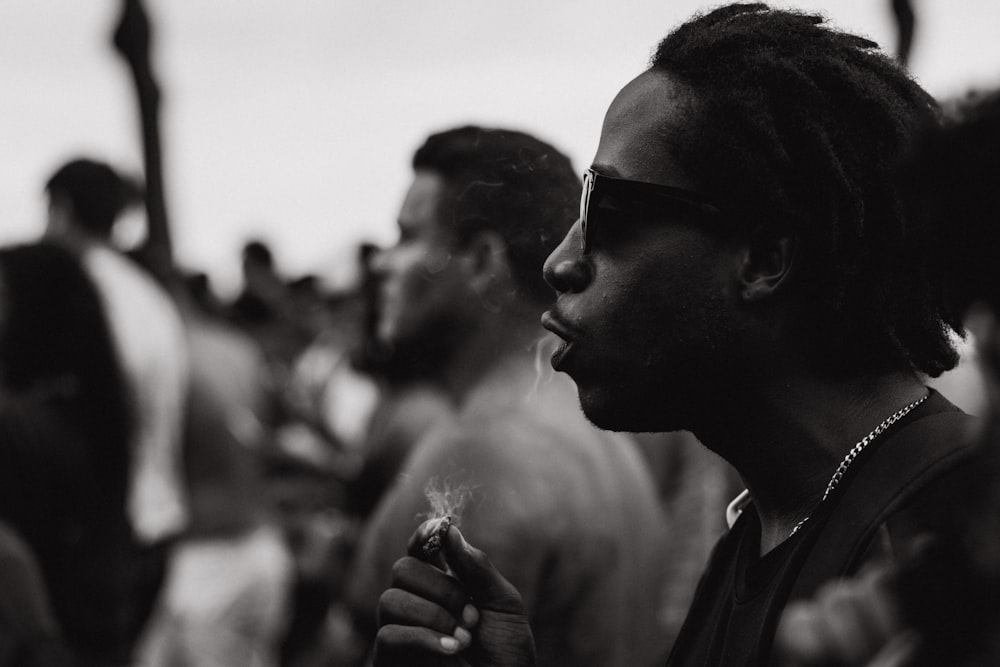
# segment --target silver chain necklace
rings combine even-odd
[[[818,503],[817,508],[836,489],[845,473],[860,453],[876,438],[892,425],[901,419],[928,398],[929,392],[921,398],[904,407],[888,417],[860,441],[854,445],[841,462],[831,478],[822,497]],[[815,509],[797,523],[789,534],[789,538],[797,533],[802,526],[808,521]]]

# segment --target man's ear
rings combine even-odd
[[[500,279],[508,279],[511,273],[507,252],[507,245],[504,239],[497,233],[493,231],[483,231],[476,234],[466,247],[464,253],[468,263],[470,285],[478,294],[483,294]]]
[[[742,297],[745,302],[753,302],[768,298],[781,288],[792,270],[797,248],[797,238],[786,229],[771,225],[762,225],[752,232],[744,248],[739,276]]]
[[[45,234],[49,236],[61,236],[73,230],[74,211],[73,201],[66,195],[60,192],[54,192],[49,195],[47,218]]]

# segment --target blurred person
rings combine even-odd
[[[311,348],[318,338],[332,323],[314,275],[287,280],[278,271],[270,245],[255,238],[245,243],[242,251],[243,289],[229,307],[230,321],[251,336],[263,352],[275,400],[274,409],[268,417],[277,435],[273,454],[279,467],[314,468],[322,474],[336,463],[334,454],[343,444],[318,411],[311,394],[316,382],[304,383],[312,374],[312,369],[306,370],[312,362],[320,361]]]
[[[286,665],[351,664],[367,651],[366,643],[354,632],[349,610],[341,602],[345,580],[345,572],[358,538],[358,529],[367,520],[387,490],[392,486],[413,446],[435,426],[454,414],[453,405],[436,379],[436,359],[426,357],[421,349],[393,348],[380,344],[375,335],[375,282],[369,269],[375,246],[361,246],[358,254],[360,281],[356,288],[337,299],[335,315],[338,324],[321,337],[311,354],[304,355],[297,366],[314,379],[329,423],[344,443],[347,455],[337,474],[337,485],[342,496],[335,512],[328,509],[302,528],[302,551],[317,551],[323,540],[308,539],[309,527],[315,533],[332,535],[326,543],[336,547],[336,558],[325,560],[325,568],[303,567],[297,591],[297,617],[285,642],[283,656]],[[329,530],[331,515],[340,519],[335,531]]]
[[[286,382],[295,358],[309,340],[304,341],[303,320],[296,310],[293,298],[295,290],[301,295],[307,290],[301,289],[293,290],[293,283],[289,283],[279,271],[270,245],[259,239],[252,239],[245,243],[241,252],[243,284],[240,292],[229,306],[231,320],[252,335],[261,347],[275,375],[275,382],[279,384]],[[308,280],[303,286],[308,286]]]
[[[382,392],[377,382],[367,373],[355,367],[352,356],[359,343],[363,321],[363,296],[355,286],[341,285],[335,293],[311,275],[289,283],[291,295],[297,296],[296,314],[300,330],[309,332],[309,340],[295,359],[283,393],[287,420],[279,432],[282,450],[299,462],[299,470],[285,475],[283,502],[285,522],[296,556],[297,568],[292,621],[282,643],[282,665],[298,665],[325,652],[329,603],[339,595],[345,568],[356,540],[359,518],[356,511],[355,484],[364,458],[367,426]],[[322,487],[324,494],[311,493],[317,487]]]
[[[382,343],[377,334],[379,281],[372,269],[372,261],[378,255],[377,247],[362,247],[359,251],[361,265],[360,308],[356,338],[351,346],[351,366],[372,378],[378,388],[378,397],[368,420],[361,449],[363,459],[357,473],[350,481],[347,498],[350,511],[363,519],[369,517],[386,490],[392,485],[412,447],[438,424],[454,415],[453,404],[440,381],[438,360],[435,355],[427,355],[423,346]]]
[[[188,524],[188,509],[182,481],[182,433],[188,377],[188,361],[184,326],[180,312],[169,295],[152,276],[111,245],[112,228],[122,210],[139,199],[139,189],[107,164],[87,159],[75,159],[58,168],[45,185],[49,206],[45,238],[66,247],[77,256],[97,290],[123,377],[124,389],[132,425],[129,440],[128,463],[129,473],[125,505],[136,550],[131,553],[128,571],[134,579],[137,609],[133,618],[140,624],[147,619],[163,581],[169,548]]]
[[[242,251],[242,265],[243,286],[240,293],[231,305],[232,316],[237,323],[248,326],[271,323],[278,315],[282,302],[286,297],[286,285],[276,270],[272,251],[266,243],[257,239],[245,242]]]
[[[431,135],[413,156],[414,177],[399,214],[400,241],[372,259],[378,287],[376,333],[381,342],[396,349],[421,349],[459,413],[417,442],[367,525],[347,581],[347,599],[367,637],[374,637],[376,605],[420,515],[449,513],[462,529],[488,549],[519,591],[532,624],[541,664],[642,665],[664,655],[658,614],[662,581],[662,520],[652,479],[632,441],[594,429],[580,414],[571,384],[541,367],[540,356],[548,347],[537,326],[538,317],[553,297],[541,278],[541,262],[569,227],[581,188],[568,159],[550,145],[522,132],[466,126]]]
[[[295,359],[309,341],[304,339],[300,321],[293,306],[290,286],[278,269],[271,246],[259,239],[251,239],[245,243],[241,251],[243,284],[240,292],[228,307],[230,321],[253,337],[265,355],[279,400],[289,381]],[[280,422],[284,419],[284,415],[279,414],[274,417]]]
[[[668,665],[768,665],[776,626],[788,601],[812,596],[824,582],[855,573],[874,557],[910,547],[912,540],[956,510],[933,500],[953,482],[968,454],[971,419],[923,383],[958,362],[951,335],[960,324],[905,213],[895,169],[918,130],[935,118],[935,102],[871,41],[828,27],[821,17],[754,4],[732,4],[696,16],[669,33],[656,50],[649,69],[622,88],[606,114],[594,163],[587,172],[579,219],[547,261],[544,274],[559,296],[542,322],[564,340],[551,362],[575,380],[584,413],[602,428],[639,431],[688,430],[735,467],[748,489],[728,509],[731,528],[712,553]],[[434,526],[425,524],[414,533],[411,554],[395,565],[393,586],[382,595],[375,664],[455,660],[474,665],[529,665],[537,662],[530,617],[504,563],[490,564],[492,545],[464,539],[465,525],[446,527],[435,564],[421,560],[419,542]]]
[[[182,281],[183,288],[190,299],[191,306],[199,313],[217,321],[225,318],[226,313],[224,305],[214,291],[208,274],[202,271],[195,271],[185,274]]]
[[[266,418],[273,400],[263,355],[251,337],[224,321],[195,315],[188,317],[189,345],[192,368],[185,434],[185,481],[190,504],[189,529],[173,549],[161,598],[144,636],[138,662],[146,667],[277,667],[281,640],[289,622],[294,570],[292,554],[270,496],[264,476],[263,451],[270,437]]]
[[[126,387],[99,293],[74,255],[51,243],[0,248],[0,484],[0,517],[12,538],[7,544],[1,596],[8,602],[39,573],[41,580],[31,605],[0,615],[32,635],[53,647],[63,641],[80,665],[126,665],[130,660],[132,647],[144,619],[147,591],[142,589],[126,507],[129,474],[130,437],[134,428]],[[6,579],[17,571],[24,574],[15,581]]]
[[[256,469],[264,428],[257,429],[268,391],[262,387],[260,355],[253,340],[199,312],[172,261],[171,231],[167,211],[159,118],[161,90],[152,68],[151,37],[154,32],[141,0],[123,0],[112,39],[134,78],[142,130],[148,236],[138,255],[184,307],[184,323],[171,309],[171,303],[120,268],[103,289],[125,296],[113,305],[135,318],[118,324],[118,337],[145,336],[147,340],[135,342],[125,352],[140,350],[150,356],[142,356],[133,391],[155,390],[160,400],[151,421],[163,440],[168,428],[171,443],[179,443],[183,434],[187,477],[180,476],[181,458],[161,447],[158,466],[163,484],[158,488],[146,482],[163,512],[154,528],[162,546],[169,544],[186,525],[187,530],[170,555],[168,577],[157,605],[155,619],[146,629],[140,659],[158,664],[237,665],[273,665],[287,591],[289,559],[282,537],[267,516],[267,505]],[[189,518],[181,493],[182,481],[186,481],[192,504]],[[100,236],[111,223],[103,218],[90,221]],[[114,188],[109,185],[93,192],[110,202]],[[74,204],[84,195],[70,189]],[[189,353],[191,391],[187,391]],[[140,401],[140,419],[148,418]],[[187,420],[176,419],[186,409]],[[92,175],[90,186],[100,185]]]
[[[858,577],[820,590],[816,597],[797,603],[782,621],[776,643],[783,666],[804,667],[815,665],[951,665],[962,667],[1000,664],[1000,521],[1000,326],[996,323],[1000,305],[1000,279],[996,259],[1000,244],[996,223],[1000,215],[1000,196],[993,184],[1000,175],[1000,90],[972,94],[948,112],[943,126],[932,126],[921,138],[902,171],[909,193],[911,217],[925,230],[927,251],[940,265],[943,283],[956,313],[962,314],[976,338],[980,354],[977,360],[988,387],[984,426],[977,433],[978,447],[952,493],[936,499],[957,509],[917,553],[899,562],[877,564]]]
[[[412,349],[408,354],[398,350],[388,357],[362,362],[364,371],[371,374],[378,387],[378,397],[372,408],[360,450],[362,459],[356,473],[348,482],[347,499],[349,511],[363,520],[371,515],[384,494],[393,484],[414,445],[439,424],[454,416],[454,405],[432,371],[426,368],[429,359]]]
[[[130,450],[131,477],[127,499],[128,514],[138,541],[150,547],[150,553],[162,552],[166,545],[184,529],[188,517],[181,476],[181,435],[188,376],[188,363],[183,320],[173,301],[154,279],[110,244],[111,235],[116,219],[126,206],[138,200],[138,190],[109,165],[88,159],[75,159],[58,168],[45,184],[49,203],[46,238],[64,245],[76,253],[99,292],[125,378],[126,389],[133,411],[134,428]]]
[[[4,667],[70,667],[77,664],[62,639],[50,605],[46,586],[36,558],[19,533],[5,522],[0,521],[0,589],[3,593],[0,597],[0,664]]]
[[[379,389],[372,378],[354,367],[352,357],[362,324],[362,295],[353,289],[343,289],[335,293],[323,287],[315,276],[306,275],[288,283],[291,328],[299,340],[297,352],[292,359],[283,392],[284,404],[294,430],[289,435],[302,441],[303,455],[327,460],[341,475],[350,476],[360,457],[365,431],[378,398]]]

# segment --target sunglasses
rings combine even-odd
[[[694,191],[675,187],[607,176],[588,169],[583,178],[583,189],[580,207],[580,220],[583,243],[583,253],[586,254],[590,248],[589,238],[593,228],[593,214],[605,200],[610,199],[616,202],[616,206],[640,207],[658,210],[665,213],[675,213],[681,208],[711,217],[721,216],[722,212],[718,207],[708,202],[705,197]]]

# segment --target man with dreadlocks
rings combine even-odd
[[[559,297],[542,322],[565,341],[552,363],[575,380],[585,415],[605,429],[655,431],[686,429],[737,468],[748,490],[730,506],[731,529],[715,549],[668,664],[672,665],[768,665],[776,625],[788,601],[813,595],[822,584],[909,545],[947,507],[925,503],[966,455],[965,432],[971,420],[923,383],[958,362],[949,336],[960,318],[937,287],[905,217],[894,170],[916,131],[936,118],[934,101],[870,41],[832,29],[820,17],[737,3],[694,18],[668,35],[658,47],[649,69],[624,87],[607,111],[595,160],[586,175],[580,218],[546,262],[544,275]],[[392,594],[384,596],[377,650],[382,664],[398,664],[403,657],[461,654],[471,665],[531,665],[534,651],[517,590],[453,527],[441,549],[451,574],[410,561],[399,562]]]

